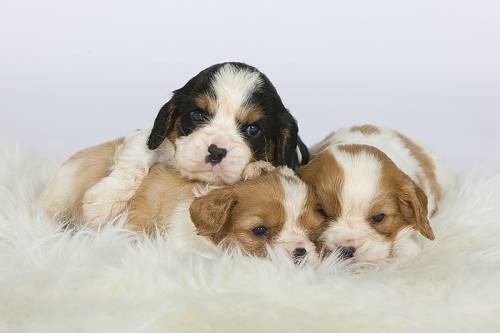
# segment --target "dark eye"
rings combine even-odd
[[[260,237],[264,236],[268,234],[268,230],[267,228],[263,226],[261,226],[254,228],[252,231],[252,233],[256,236]]]
[[[193,122],[198,123],[200,123],[206,121],[208,118],[207,114],[203,111],[199,110],[193,110],[195,111],[191,111],[190,116]]]
[[[379,215],[375,215],[370,217],[370,221],[374,224],[377,224],[383,222],[385,218],[385,214],[377,214]]]
[[[243,128],[244,134],[248,137],[255,137],[260,134],[261,130],[261,128],[260,126],[255,124],[251,124]]]
[[[326,212],[321,208],[318,208],[317,211],[323,218],[327,218],[328,216]]]

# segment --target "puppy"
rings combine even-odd
[[[419,253],[421,246],[417,233],[430,240],[436,238],[428,220],[438,209],[443,193],[442,185],[447,177],[442,169],[431,155],[404,135],[392,130],[367,125],[348,129],[343,129],[333,133],[312,149],[313,160],[299,171],[302,179],[312,186],[318,198],[323,214],[330,222],[320,237],[322,243],[329,251],[337,251],[345,258],[352,258],[357,262],[368,262],[381,263],[395,258],[410,257]]]
[[[148,143],[149,149],[157,149],[166,139],[174,145],[174,155],[172,163],[184,177],[203,181],[213,184],[232,184],[240,180],[241,176],[251,177],[262,167],[263,163],[250,164],[257,161],[264,161],[276,166],[285,165],[293,169],[308,162],[308,152],[298,135],[298,128],[295,120],[284,106],[275,88],[266,76],[255,68],[241,63],[223,63],[207,68],[193,78],[183,87],[175,91],[173,97],[161,109],[155,121]]]
[[[226,248],[239,247],[246,254],[262,257],[268,256],[268,248],[280,251],[293,260],[314,263],[318,262],[318,254],[314,241],[317,241],[324,220],[317,210],[317,203],[314,193],[288,167],[280,167],[263,176],[229,186],[210,190],[207,194],[195,198],[195,194],[202,182],[186,182],[175,168],[163,165],[155,165],[147,176],[130,203],[128,222],[133,229],[154,233],[159,230],[170,236],[177,249],[188,249],[197,248],[201,245],[222,246]]]
[[[270,170],[275,166],[285,165],[293,169],[308,162],[308,150],[299,137],[297,123],[283,104],[275,88],[266,76],[253,67],[242,63],[222,63],[207,68],[188,81],[183,87],[175,91],[172,98],[159,111],[152,130],[142,130],[124,139],[120,139],[85,150],[69,159],[60,169],[41,197],[41,202],[51,217],[57,216],[97,226],[113,219],[124,210],[152,165],[161,163],[173,166],[184,178],[212,184],[233,184],[241,179],[248,179]]]

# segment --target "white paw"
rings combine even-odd
[[[272,164],[266,161],[255,161],[257,162],[252,162],[247,165],[242,174],[242,179],[245,180],[253,179],[253,178],[267,174],[269,172],[273,171],[275,168]]]
[[[92,226],[96,227],[108,222],[112,221],[125,210],[127,203],[135,193],[136,187],[121,183],[112,177],[109,176],[104,178],[98,183],[89,189],[84,195],[82,202],[82,212],[84,222]]]
[[[209,184],[198,184],[194,186],[192,191],[195,198],[197,198],[203,196],[207,194],[212,190],[224,187],[224,186]]]

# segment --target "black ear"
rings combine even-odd
[[[155,120],[153,128],[149,137],[147,145],[149,149],[153,150],[159,147],[162,142],[164,141],[167,136],[173,129],[175,121],[175,115],[176,111],[173,104],[172,99],[161,108]]]
[[[308,163],[309,155],[308,149],[298,136],[298,129],[297,122],[289,112],[285,111],[279,115],[279,131],[277,139],[277,144],[276,148],[274,166],[285,165],[295,170],[302,164]],[[298,147],[301,156],[296,152]]]

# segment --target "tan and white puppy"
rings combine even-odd
[[[158,159],[159,151],[153,151],[143,148],[150,132],[149,130],[142,130],[134,133],[126,138],[122,138],[85,149],[75,154],[63,163],[39,198],[40,204],[50,218],[69,224],[87,224],[96,227],[105,222],[111,221],[124,212],[130,199],[131,199],[149,171],[149,167]]]
[[[431,241],[435,238],[428,219],[438,210],[443,191],[442,185],[446,178],[444,170],[439,166],[431,155],[404,135],[392,130],[366,125],[347,129],[342,129],[333,133],[312,149],[313,158],[311,162],[300,170],[301,177],[314,188],[324,215],[330,222],[320,238],[325,247],[357,262],[366,262],[381,263],[396,258],[411,257],[420,252],[421,244],[418,233]]]
[[[313,191],[287,167],[280,167],[263,176],[229,186],[210,190],[207,194],[198,197],[194,195],[204,183],[186,181],[175,168],[163,165],[155,165],[147,176],[130,203],[128,222],[132,228],[154,234],[158,229],[171,237],[177,249],[189,249],[196,248],[200,245],[221,245],[226,248],[238,247],[248,254],[261,257],[268,256],[267,248],[281,252],[295,261],[305,261],[315,264],[318,260],[318,253],[314,242],[317,241],[324,220],[317,210],[317,203]]]
[[[295,120],[284,106],[275,88],[267,77],[255,68],[245,64],[232,62],[214,65],[202,71],[192,78],[181,88],[175,91],[172,97],[160,110],[155,120],[153,128],[140,131],[126,138],[85,150],[66,161],[41,197],[42,204],[51,216],[69,217],[76,216],[78,221],[97,226],[113,219],[123,211],[153,164],[160,163],[174,166],[184,178],[212,184],[232,184],[240,180],[254,177],[277,166],[285,165],[293,169],[308,161],[308,152],[298,135],[298,128]],[[101,149],[104,158],[91,161],[92,153]]]

